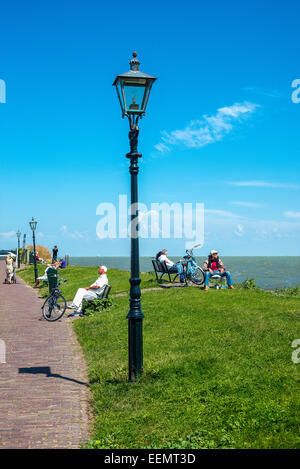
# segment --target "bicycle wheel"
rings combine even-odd
[[[205,275],[202,269],[198,266],[193,271],[190,278],[193,283],[198,285],[202,285],[203,284],[205,279]]]
[[[56,321],[62,317],[66,309],[66,301],[64,297],[60,295],[58,296],[50,296],[45,302],[42,308],[42,312],[43,316],[47,321],[51,321],[52,322]]]

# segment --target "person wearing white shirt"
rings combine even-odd
[[[92,301],[97,298],[101,298],[101,296],[104,290],[106,285],[108,285],[108,279],[106,274],[107,270],[107,266],[101,265],[98,270],[99,276],[97,280],[91,285],[83,288],[79,288],[75,296],[71,305],[68,305],[69,308],[74,309],[76,314],[81,313],[83,300]]]
[[[167,257],[167,251],[165,248],[156,255],[156,259],[161,262],[165,262],[166,265],[170,273],[179,273],[180,278],[180,282],[183,283],[185,280],[183,273],[182,265],[180,263],[176,264],[169,259]]]

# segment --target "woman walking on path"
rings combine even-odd
[[[8,254],[6,258],[6,279],[7,283],[11,284],[14,271],[14,266],[15,262],[11,254]]]

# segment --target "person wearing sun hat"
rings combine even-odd
[[[108,285],[108,279],[106,273],[108,269],[105,265],[101,265],[98,269],[99,276],[97,280],[91,285],[83,288],[79,288],[73,300],[72,304],[68,305],[68,308],[75,310],[74,314],[80,314],[82,309],[82,300],[92,301],[98,297],[100,297],[104,290],[106,285]]]
[[[205,272],[205,290],[209,290],[209,281],[211,276],[215,275],[219,275],[223,278],[225,276],[227,280],[227,284],[229,289],[234,289],[232,279],[229,271],[227,271],[222,261],[219,257],[217,250],[211,250],[206,261],[205,261],[203,265],[203,269]]]

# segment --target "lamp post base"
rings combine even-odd
[[[143,326],[142,319],[129,319],[128,324],[128,333],[129,355],[129,382],[137,381],[138,378],[142,375],[143,369],[143,335],[142,330]]]

